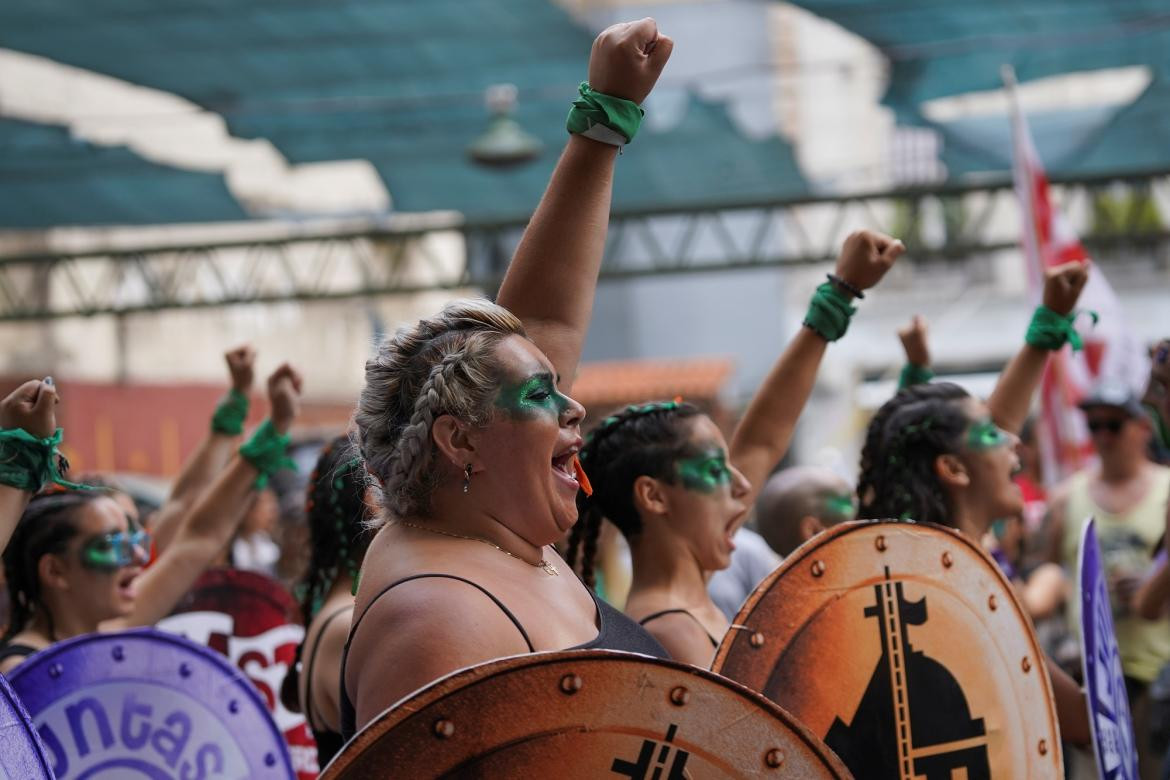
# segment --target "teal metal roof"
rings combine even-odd
[[[124,147],[104,147],[73,139],[64,128],[0,118],[0,228],[35,229],[63,225],[127,225],[195,221],[221,221],[242,219],[246,217],[219,176],[178,170],[146,161]]]
[[[1012,63],[1020,82],[1061,74],[1138,65],[1150,67],[1153,82],[1131,105],[1106,112],[1085,110],[1029,116],[1038,149],[1051,173],[1070,175],[1170,169],[1170,13],[1166,0],[982,0],[968,3],[933,0],[793,0],[798,5],[835,22],[873,43],[890,61],[890,81],[883,101],[895,111],[900,123],[934,126],[943,133],[943,158],[952,177],[972,172],[1003,171],[1010,167],[1010,137],[1007,116],[934,125],[920,114],[921,103],[936,98],[1002,87],[1000,65]]]
[[[585,69],[593,36],[548,0],[258,0],[245,3],[226,0],[99,0],[8,0],[0,6],[0,45],[175,93],[223,115],[236,136],[269,138],[293,163],[359,158],[371,161],[386,182],[397,210],[458,209],[471,220],[526,219],[538,200],[565,139],[564,116]],[[719,199],[779,198],[807,192],[789,145],[777,137],[756,141],[735,132],[722,107],[692,99],[682,123],[662,133],[643,132],[618,163],[614,209],[692,205]],[[502,81],[519,86],[519,122],[545,143],[545,154],[534,164],[508,171],[484,169],[467,159],[465,148],[488,124],[482,90]]]

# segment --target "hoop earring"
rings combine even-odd
[[[465,476],[462,487],[462,492],[465,494],[469,493],[472,471],[473,468],[471,464],[466,464],[464,471]]]

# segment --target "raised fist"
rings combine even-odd
[[[1067,315],[1072,311],[1088,279],[1089,266],[1087,262],[1071,261],[1055,267],[1046,269],[1042,300],[1045,306],[1058,314]]]
[[[900,328],[897,332],[902,344],[908,362],[919,367],[927,367],[931,365],[931,359],[929,350],[927,324],[925,319],[918,315],[914,315],[910,324],[904,328]]]
[[[282,363],[267,379],[267,388],[271,411],[271,421],[278,432],[286,434],[299,412],[302,379],[299,373],[287,363]]]
[[[55,406],[58,400],[57,392],[50,376],[43,380],[31,380],[24,383],[0,402],[0,429],[21,429],[38,438],[46,438],[53,435],[56,429]]]
[[[901,241],[874,231],[862,230],[850,234],[844,243],[836,264],[835,274],[849,285],[861,290],[869,289],[878,283],[900,255],[905,251],[905,247]]]
[[[256,354],[255,350],[249,345],[243,345],[225,353],[225,360],[227,364],[231,379],[232,388],[245,395],[249,392],[254,380],[254,365]]]
[[[601,32],[593,43],[588,70],[589,84],[595,91],[641,104],[651,91],[668,59],[673,47],[673,40],[659,33],[655,21],[648,17],[638,21],[615,24]]]

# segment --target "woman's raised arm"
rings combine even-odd
[[[523,236],[500,289],[497,302],[519,316],[531,338],[548,356],[560,377],[560,391],[570,391],[591,317],[593,301],[607,233],[615,161],[620,147],[577,133],[571,135],[543,196]],[[639,104],[648,96],[671,53],[672,39],[660,34],[653,19],[614,25],[602,32],[593,43],[588,72],[589,82],[594,92]]]

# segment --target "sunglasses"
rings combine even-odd
[[[151,538],[149,533],[140,528],[131,531],[107,533],[90,538],[82,546],[80,552],[82,564],[89,568],[103,571],[112,571],[136,563],[144,564],[149,562]]]
[[[1112,419],[1107,420],[1087,420],[1087,426],[1089,431],[1094,434],[1105,431],[1115,435],[1120,433],[1125,424],[1126,420]]]

